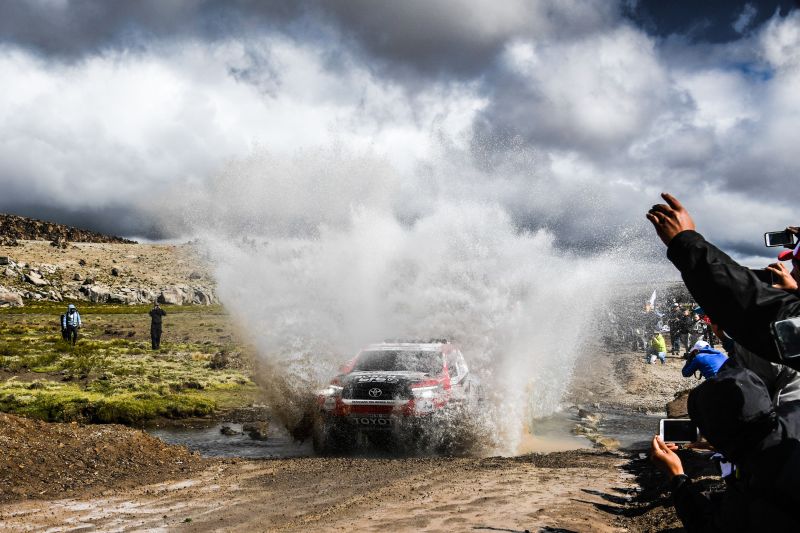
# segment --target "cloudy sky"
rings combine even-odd
[[[192,233],[185,213],[203,202],[232,203],[231,211],[247,217],[239,175],[278,168],[263,179],[274,224],[301,219],[336,191],[343,210],[376,197],[401,220],[412,220],[428,207],[427,200],[442,195],[501,204],[520,228],[548,227],[562,243],[600,246],[649,231],[643,215],[662,189],[673,192],[691,208],[703,233],[739,257],[765,256],[761,233],[800,223],[796,130],[800,120],[800,16],[793,1],[585,0],[227,1],[205,0],[30,0],[0,4],[0,211],[50,219],[119,234],[155,238]]]

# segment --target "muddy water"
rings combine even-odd
[[[299,443],[277,424],[270,425],[267,441],[254,440],[243,431],[242,424],[225,422],[202,427],[175,427],[146,429],[149,433],[168,443],[182,445],[205,456],[217,457],[266,458],[281,458],[306,457],[314,455],[310,442]],[[530,453],[545,453],[592,448],[593,442],[582,435],[576,434],[575,429],[584,422],[572,411],[560,411],[550,416],[534,420],[530,428],[524,433],[517,451],[519,455]],[[616,440],[622,449],[638,450],[648,447],[653,434],[658,431],[659,416],[622,410],[597,412],[595,426],[598,434]],[[229,427],[235,434],[227,435],[222,433],[222,427]]]
[[[203,456],[224,457],[263,458],[279,458],[304,457],[314,455],[310,442],[300,443],[293,440],[291,436],[280,427],[270,426],[267,439],[262,441],[251,439],[242,429],[242,424],[230,423],[221,423],[201,428],[154,428],[145,430],[150,434],[170,444],[184,445],[191,450],[200,452]],[[224,425],[238,434],[232,435],[226,435],[221,432]]]
[[[600,419],[598,425],[598,432],[603,435],[618,440],[621,449],[638,450],[649,448],[652,438],[659,430],[659,420],[665,416],[661,415],[631,412],[626,410],[604,411],[600,413]]]

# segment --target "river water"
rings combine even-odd
[[[148,428],[148,433],[170,444],[183,445],[208,457],[275,458],[307,457],[314,455],[310,440],[302,443],[297,442],[278,424],[270,424],[267,441],[254,440],[243,431],[242,424],[225,422],[202,427],[186,427]],[[538,452],[545,453],[593,447],[592,441],[573,432],[580,419],[571,411],[560,411],[552,415],[536,420],[532,429],[526,433],[517,452],[519,454]],[[625,411],[607,411],[599,414],[598,433],[618,441],[622,449],[643,449],[648,447],[653,434],[657,432],[659,416]],[[236,434],[228,435],[221,433],[224,426],[228,427]]]

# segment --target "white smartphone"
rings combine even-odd
[[[699,429],[694,425],[690,419],[661,419],[659,423],[659,434],[664,442],[669,442],[678,444],[695,442],[699,440]]]

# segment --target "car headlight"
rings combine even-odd
[[[330,385],[317,393],[320,395],[323,396],[336,396],[342,393],[343,387],[336,385]]]
[[[412,393],[415,398],[420,399],[430,399],[434,398],[439,395],[442,390],[440,386],[436,385],[437,386],[412,387]]]

